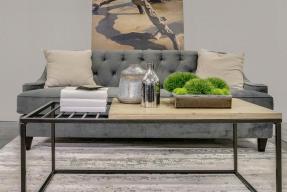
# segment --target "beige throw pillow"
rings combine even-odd
[[[220,53],[212,52],[202,49],[198,51],[198,64],[196,73],[200,78],[216,77],[224,79],[228,84],[230,87],[242,89],[244,81],[243,70],[244,58],[244,54],[224,53]]]
[[[47,61],[47,79],[45,85],[46,89],[48,87],[72,86],[89,85],[95,85],[93,78],[91,55],[92,56],[91,50],[77,51],[53,50],[44,50],[44,54]]]

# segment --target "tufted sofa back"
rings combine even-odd
[[[130,63],[131,64],[140,64],[142,68],[146,69],[146,64],[149,62],[153,62],[155,66],[155,70],[159,77],[161,84],[168,75],[176,71],[180,71],[195,72],[197,67],[197,60],[198,56],[196,51],[188,51],[166,50],[132,50],[130,51],[93,51],[92,58],[93,65],[92,68],[94,75],[94,79],[97,84],[104,86],[111,87],[115,87],[119,85],[121,71],[128,67]]]

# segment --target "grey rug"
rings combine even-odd
[[[69,140],[63,141],[59,140],[57,144],[57,168],[68,168],[79,169],[94,168],[103,169],[107,168],[114,169],[220,169],[232,169],[233,164],[231,142],[226,140],[214,141],[172,141],[172,143],[152,141],[147,142],[131,141],[120,141],[114,142],[104,141],[96,142],[92,140],[88,142],[82,143],[78,140]],[[150,192],[159,192],[163,191],[174,192],[184,191],[203,192],[243,192],[248,191],[242,183],[235,177],[231,175],[56,175],[53,180],[47,191],[52,192],[66,192],[71,191],[84,192],[108,192],[112,191],[121,192],[139,191]],[[259,191],[266,192],[275,191],[275,176],[274,145],[269,142],[265,153],[259,153],[256,149],[256,144],[254,140],[240,140],[239,145],[239,170]],[[0,192],[20,192],[20,171],[19,138],[17,138],[0,150]],[[28,185],[29,191],[36,191],[47,175],[50,168],[50,147],[49,140],[42,138],[35,138],[32,150],[27,153],[28,163]],[[283,150],[283,178],[284,184],[283,191],[287,191],[287,167],[285,166],[287,161],[287,153]]]

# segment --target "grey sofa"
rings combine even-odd
[[[176,71],[184,71],[195,72],[197,67],[197,52],[191,51],[139,51],[120,51],[116,52],[112,51],[105,52],[95,51],[92,56],[94,77],[95,83],[108,87],[109,99],[117,96],[120,76],[120,72],[132,63],[138,63],[145,67],[146,62],[154,62],[156,71],[162,83],[166,76]],[[231,124],[167,124],[156,123],[152,124],[139,124],[136,126],[128,124],[114,124],[105,125],[101,124],[93,125],[82,125],[76,124],[56,125],[56,131],[57,137],[114,138],[227,138],[231,137]],[[17,96],[17,112],[20,114],[26,114],[46,103],[53,100],[58,101],[59,99],[61,87],[57,87],[44,89],[44,85],[46,78],[46,72],[45,70],[40,79],[33,83],[28,83],[23,85],[23,92]],[[260,84],[256,84],[249,82],[246,78],[243,90],[232,90],[233,97],[242,99],[271,109],[273,108],[273,98],[268,93],[267,86]],[[238,135],[243,138],[258,138],[258,151],[264,151],[266,145],[267,139],[272,136],[272,125],[263,123],[261,124],[239,124]],[[27,149],[30,149],[33,137],[50,136],[49,125],[29,124],[27,130]],[[161,97],[169,97],[171,94],[161,89]]]

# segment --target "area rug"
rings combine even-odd
[[[233,161],[231,141],[227,140],[197,140],[193,141],[187,140],[160,141],[152,140],[145,141],[127,140],[84,140],[58,140],[56,156],[57,162],[57,168],[90,169],[103,169],[107,168],[112,169],[232,169]],[[243,192],[248,191],[242,183],[235,177],[231,175],[181,175],[171,174],[169,175],[56,175],[47,189],[50,192],[69,192],[73,191],[82,192],[132,192],[136,191],[153,192],[182,192],[190,191],[197,192]],[[255,140],[240,140],[239,145],[239,170],[255,187],[260,192],[268,192],[275,191],[275,175],[274,144],[268,142],[266,153],[261,153],[257,152]],[[36,191],[44,180],[51,168],[50,145],[49,140],[44,138],[35,138],[31,150],[27,152],[28,178],[28,191]],[[16,138],[0,150],[0,192],[20,192],[20,169],[19,138]],[[285,166],[287,161],[287,152],[283,150],[283,191],[287,191],[287,167]]]

